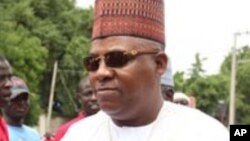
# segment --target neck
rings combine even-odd
[[[23,120],[21,119],[15,119],[5,118],[6,120],[6,122],[8,125],[20,127],[23,125]]]
[[[158,115],[163,104],[163,99],[160,100],[153,104],[156,106],[151,106],[151,104],[148,104],[148,106],[144,108],[148,110],[145,110],[141,112],[135,113],[138,115],[134,117],[136,118],[132,118],[127,120],[117,120],[113,118],[112,119],[115,124],[119,126],[142,126],[147,125],[151,123],[157,119]]]

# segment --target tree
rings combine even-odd
[[[185,81],[186,83],[184,76],[184,72],[176,72],[174,75],[174,83],[175,91],[179,91],[184,92],[185,90],[185,85],[186,87]]]
[[[237,62],[236,87],[236,123],[242,124],[241,123],[245,124],[249,124],[250,122],[250,118],[249,114],[250,110],[249,111],[250,107],[249,101],[250,99],[250,92],[249,88],[250,82],[250,63],[248,62],[246,62],[240,63],[240,60],[247,60],[249,61],[250,57],[250,50],[249,46],[245,46],[241,48],[240,48],[237,53]],[[230,76],[231,68],[231,54],[229,54],[224,61],[221,67],[221,73],[226,74],[229,76]]]
[[[48,0],[48,2],[39,2],[35,0],[34,1],[36,4],[41,3],[43,4],[34,8],[35,14],[42,21],[38,23],[38,26],[32,31],[34,35],[38,37],[42,40],[42,44],[48,49],[49,58],[47,60],[47,67],[48,71],[43,73],[43,84],[41,89],[44,89],[42,99],[44,107],[47,107],[50,88],[50,84],[51,80],[54,61],[59,61],[59,67],[58,78],[56,83],[55,96],[55,100],[61,102],[63,107],[61,108],[63,109],[61,113],[64,116],[70,116],[75,115],[76,111],[70,109],[75,109],[75,103],[74,96],[76,87],[81,78],[84,76],[84,73],[82,65],[82,59],[88,52],[90,45],[90,40],[92,28],[92,16],[93,10],[92,8],[88,9],[80,10],[82,9],[76,9],[73,5],[68,3],[70,1],[65,1],[61,2],[58,8],[52,7],[55,5]],[[51,9],[53,14],[45,13]],[[40,10],[42,9],[48,9],[46,10]],[[41,11],[45,11],[45,12],[41,13]],[[57,11],[53,11],[54,9]]]
[[[192,64],[191,72],[189,78],[185,79],[185,82],[182,82],[183,92],[184,92],[195,97],[197,102],[196,104],[199,109],[209,114],[210,115],[215,116],[216,111],[217,109],[216,108],[220,100],[226,101],[227,95],[228,81],[227,76],[218,74],[216,75],[205,76],[204,73],[205,72],[203,68],[202,67],[202,62],[206,60],[205,58],[200,58],[199,54],[195,54],[195,63]]]
[[[44,61],[47,59],[47,49],[43,47],[39,38],[33,36],[28,29],[31,28],[32,22],[34,18],[32,16],[32,11],[30,7],[29,9],[27,2],[29,1],[20,2],[2,1],[0,6],[1,12],[5,15],[1,16],[0,27],[0,53],[5,55],[13,66],[14,74],[24,79],[32,92],[36,93],[40,92],[38,86],[42,77],[41,77],[46,65]],[[29,113],[36,113],[32,115],[32,120],[27,120],[27,124],[33,124],[38,121],[38,116],[42,110],[39,110],[32,108]],[[32,98],[31,103],[33,106],[36,101]]]
[[[16,1],[0,0],[0,53],[6,55],[13,67],[15,75],[17,75],[25,80],[33,93],[33,100],[36,104],[41,103],[43,109],[47,109],[53,66],[55,61],[59,61],[59,76],[63,76],[65,84],[63,84],[63,79],[57,79],[55,100],[63,102],[64,106],[63,116],[71,116],[75,113],[71,105],[67,107],[67,104],[74,102],[69,100],[68,96],[73,94],[79,81],[84,75],[82,64],[82,59],[88,52],[90,44],[90,39],[92,28],[92,23],[93,9],[79,9],[74,6],[74,1],[64,0],[20,0]],[[32,124],[33,122],[32,117],[36,120],[36,116],[40,113],[31,111],[31,117],[27,122]],[[66,87],[69,92],[67,95],[65,92]],[[31,108],[36,110],[38,108]]]

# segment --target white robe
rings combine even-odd
[[[76,123],[70,127],[64,138],[60,141],[122,141],[116,134],[126,136],[127,141],[229,141],[229,133],[227,129],[219,122],[211,117],[205,114],[198,110],[178,105],[168,102],[164,102],[163,106],[160,111],[156,120],[149,126],[139,127],[126,127],[126,130],[120,129],[111,124],[112,120],[108,115],[101,111],[94,115],[90,117],[84,119]],[[134,132],[129,132],[128,130],[132,130]],[[141,130],[145,127],[145,131]]]

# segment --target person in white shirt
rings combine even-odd
[[[161,87],[163,98],[166,100],[173,102],[174,96],[174,82],[172,72],[172,68],[169,56],[168,58],[168,62],[167,67],[164,74],[161,77]]]
[[[164,20],[164,5],[163,0],[95,0],[95,13],[92,37],[92,44],[90,50],[89,56],[84,59],[84,67],[89,73],[90,82],[95,92],[101,111],[96,114],[77,122],[71,126],[61,141],[229,141],[229,137],[228,130],[219,122],[207,115],[197,110],[165,101],[162,96],[160,80],[162,75],[165,71],[168,61],[167,56],[164,51],[165,45]]]
[[[185,94],[181,92],[175,92],[173,100],[174,103],[179,104],[186,106],[189,106],[191,103],[191,99],[189,98],[190,97]]]

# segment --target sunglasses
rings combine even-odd
[[[84,57],[83,63],[87,71],[89,71],[89,72],[98,70],[101,58],[102,59],[104,59],[104,61],[107,67],[115,68],[119,68],[123,67],[129,63],[127,62],[129,62],[134,59],[138,56],[148,54],[156,54],[159,52],[153,51],[147,51],[141,52],[134,50],[133,50],[129,52],[123,51],[112,51],[105,54],[101,56],[95,55],[91,55],[85,58]]]

